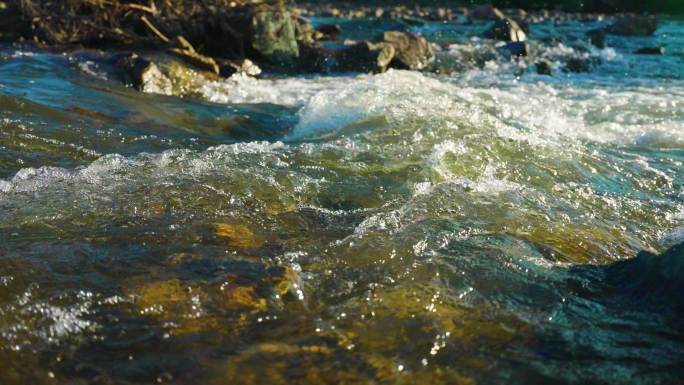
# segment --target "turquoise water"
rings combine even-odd
[[[0,384],[120,384],[363,383],[490,384],[679,383],[684,375],[682,253],[675,250],[663,258],[645,254],[633,259],[641,251],[662,252],[684,240],[684,23],[665,19],[654,38],[608,37],[606,50],[591,48],[583,35],[597,23],[533,23],[529,59],[516,62],[493,43],[475,37],[487,26],[434,23],[410,28],[439,43],[438,62],[458,71],[444,75],[399,71],[376,75],[347,74],[275,76],[257,80],[241,77],[203,84],[192,98],[142,94],[122,85],[100,54],[89,52],[58,54],[4,47],[0,68]],[[341,21],[347,38],[364,38],[399,26],[393,22]],[[592,73],[576,74],[561,71],[566,57],[582,57],[593,63]],[[553,78],[534,74],[534,61],[543,56],[554,64]],[[634,56],[636,48],[659,45],[667,48],[665,56]]]

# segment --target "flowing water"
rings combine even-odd
[[[143,94],[125,87],[89,54],[56,54],[5,47],[0,64],[0,384],[315,384],[319,383],[408,384],[612,384],[616,383],[677,384],[684,378],[684,300],[681,259],[655,270],[636,270],[657,283],[637,293],[626,289],[628,278],[611,275],[611,263],[632,258],[641,250],[663,251],[684,237],[684,22],[665,20],[654,38],[608,37],[608,49],[590,48],[583,35],[594,23],[533,24],[531,56],[549,58],[556,68],[554,77],[536,75],[531,61],[512,60],[490,42],[474,38],[486,25],[429,24],[411,28],[443,46],[439,60],[461,66],[456,74],[436,75],[396,70],[380,75],[332,74],[253,79],[241,77],[205,84],[196,99]],[[351,39],[394,27],[373,21],[340,21]],[[584,57],[595,64],[590,74],[565,73],[560,69],[566,56]],[[666,56],[634,56],[636,47],[665,45]]]

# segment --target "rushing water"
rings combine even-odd
[[[594,23],[533,24],[531,54],[555,62],[554,77],[535,75],[531,59],[516,63],[488,42],[473,38],[484,25],[431,24],[412,28],[444,46],[439,60],[461,66],[451,76],[394,71],[379,75],[301,76],[258,80],[240,77],[204,85],[201,100],[142,94],[121,85],[104,66],[82,54],[60,55],[4,49],[0,66],[0,384],[263,384],[370,383],[481,384],[679,383],[684,376],[683,262],[675,257],[646,266],[630,261],[607,268],[617,261],[633,258],[641,249],[660,252],[684,239],[684,56],[684,23],[667,19],[652,38],[610,38],[604,51],[589,47],[583,35]],[[393,26],[370,21],[347,21],[346,37],[359,38]],[[596,63],[591,74],[570,74],[559,70],[566,56],[583,56]],[[666,56],[636,56],[636,47],[665,45]]]

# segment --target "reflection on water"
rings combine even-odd
[[[449,76],[395,71],[380,75],[308,76],[256,80],[239,77],[206,85],[201,92],[206,101],[139,94],[110,80],[106,67],[82,58],[6,51],[0,70],[0,384],[145,384],[153,382],[187,384],[341,383],[472,384],[527,383],[676,383],[682,376],[682,250],[676,248],[661,257],[646,253],[625,263],[641,250],[661,251],[682,241],[684,152],[681,58],[684,36],[681,22],[667,21],[654,39],[668,47],[667,57],[644,60],[629,53],[637,42],[612,37],[607,50],[586,52],[603,61],[591,74],[520,75],[520,65],[500,57]],[[540,25],[535,38],[562,37],[561,42],[538,45],[538,55],[552,59],[567,54],[589,24]],[[489,49],[462,36],[461,27],[438,24],[419,27],[430,39],[445,43],[444,56]]]

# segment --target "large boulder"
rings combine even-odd
[[[623,18],[616,21],[606,29],[607,32],[612,34],[624,36],[649,36],[654,34],[658,27],[658,19],[652,16],[633,16],[629,17]]]
[[[396,50],[392,44],[386,43],[372,43],[366,41],[355,44],[339,52],[337,56],[338,65],[338,69],[342,71],[367,72],[380,73],[386,70],[395,57]]]
[[[396,52],[391,64],[392,66],[400,69],[421,70],[425,68],[434,61],[435,56],[432,48],[426,39],[417,35],[409,33],[396,31],[383,32],[382,41],[393,46]]]
[[[258,10],[251,15],[251,19],[249,27],[248,39],[250,48],[260,57],[272,63],[293,63],[299,56],[299,49],[296,32],[295,20],[289,11],[285,10],[268,8]]]
[[[485,33],[485,37],[487,38],[504,41],[513,42],[522,42],[526,40],[526,34],[515,20],[509,18],[505,18],[500,20],[495,21],[492,27]]]

